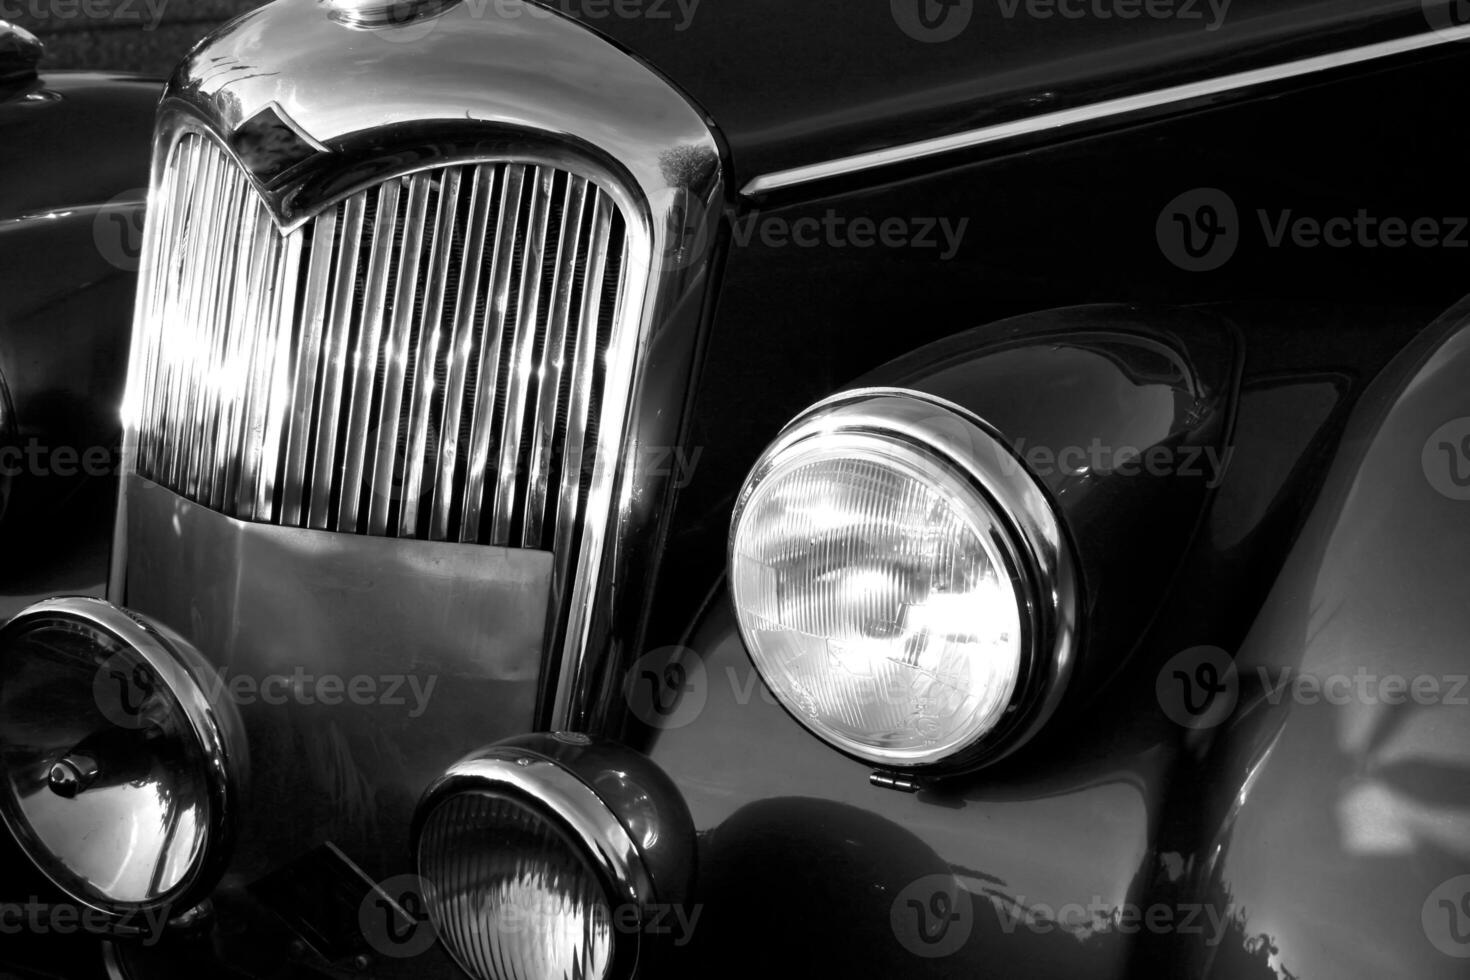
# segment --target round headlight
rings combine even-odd
[[[79,902],[118,916],[157,908],[181,915],[210,888],[228,850],[244,762],[243,736],[227,704],[212,703],[205,688],[208,666],[185,641],[164,629],[95,598],[63,598],[40,602],[11,619],[0,632],[0,815],[28,857],[57,886]]]
[[[424,823],[420,866],[423,879],[433,883],[429,903],[436,930],[469,973],[486,979],[586,977],[598,980],[609,975],[619,939],[613,928],[614,903],[605,884],[570,832],[515,791],[489,789],[453,796],[434,808]]]
[[[570,733],[528,735],[494,745],[458,762],[428,790],[416,813],[413,838],[434,932],[465,971],[481,980],[559,980],[566,977],[624,980],[661,959],[666,936],[657,913],[679,908],[690,891],[695,850],[692,818],[673,784],[650,760],[616,744]]]
[[[729,579],[741,632],[760,675],[781,703],[809,730],[846,753],[896,771],[986,761],[1013,749],[1040,726],[1058,701],[1075,652],[1076,600],[1070,553],[1050,503],[1019,461],[984,424],[958,407],[914,392],[870,388],[823,402],[795,421],[757,463],[738,499],[732,529]]]

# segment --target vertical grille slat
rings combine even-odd
[[[292,325],[297,322],[298,281],[300,276],[303,235],[291,235],[281,240],[278,247],[281,273],[275,301],[270,306],[272,319],[270,341],[263,368],[264,428],[260,444],[260,458],[256,480],[253,519],[274,518],[276,483],[282,455],[282,445],[289,408],[292,346]]]
[[[344,401],[343,394],[349,362],[356,277],[362,236],[366,220],[365,195],[356,195],[344,204],[340,241],[335,258],[337,272],[333,286],[330,337],[324,355],[325,361],[315,444],[315,459],[309,511],[309,528],[329,529],[332,491],[337,472],[335,464],[339,423]]]
[[[496,168],[482,165],[475,169],[470,208],[470,216],[461,272],[445,397],[429,538],[442,541],[449,539],[455,501],[456,477],[460,463],[460,440],[470,367],[475,360],[475,315],[480,302],[480,271],[484,258],[487,230],[497,186]]]
[[[298,345],[291,399],[288,440],[282,490],[281,523],[296,525],[302,522],[305,499],[308,455],[318,373],[322,360],[334,244],[339,208],[332,208],[319,217],[314,225],[298,338]]]
[[[486,485],[493,444],[493,427],[504,335],[509,323],[509,308],[515,251],[515,231],[521,206],[525,169],[523,165],[512,165],[506,169],[500,200],[487,312],[475,389],[460,541],[478,542],[486,494]]]
[[[597,433],[605,358],[616,324],[628,230],[611,194],[586,178],[543,164],[513,161],[455,164],[390,178],[342,199],[287,233],[279,228],[244,172],[212,138],[190,131],[175,143],[160,178],[140,318],[143,335],[130,381],[129,411],[138,429],[132,464],[139,474],[233,518],[323,531],[519,547],[571,554],[591,468],[605,444]]]
[[[243,317],[247,342],[242,349],[239,371],[227,373],[227,378],[239,389],[233,400],[238,409],[228,442],[230,463],[226,478],[225,495],[227,500],[233,499],[232,512],[252,520],[253,489],[260,459],[260,438],[263,432],[261,407],[261,362],[270,355],[270,318],[268,314],[273,296],[273,251],[279,238],[262,206],[257,205],[249,262],[248,291]]]
[[[596,332],[588,329],[577,338],[572,369],[571,397],[569,402],[557,522],[557,533],[568,533],[578,518],[576,503],[579,499],[593,406],[591,402],[592,382],[596,367]],[[591,203],[593,219],[582,299],[581,321],[595,323],[609,260],[608,243],[612,218],[612,204],[602,193],[595,193]]]
[[[523,473],[520,463],[521,440],[528,395],[533,383],[532,358],[537,329],[545,252],[554,174],[546,168],[536,168],[532,173],[531,197],[520,272],[514,324],[510,325],[503,418],[499,434],[498,480],[494,490],[490,538],[490,544],[505,546],[510,544],[516,501],[522,499]]]
[[[387,534],[390,509],[399,493],[394,487],[395,467],[401,475],[403,465],[398,452],[400,418],[409,360],[410,331],[415,317],[423,235],[430,190],[430,176],[421,174],[411,179],[405,214],[390,328],[383,349],[383,388],[377,424],[375,458],[369,497],[368,533],[379,537]]]
[[[453,168],[443,175],[438,202],[423,302],[421,330],[415,360],[416,373],[408,425],[408,449],[404,464],[403,485],[398,533],[400,537],[416,537],[419,522],[419,509],[424,492],[426,471],[441,439],[431,440],[432,410],[440,393],[437,389],[436,367],[443,340],[446,294],[451,273],[462,176],[461,168]],[[447,414],[447,404],[441,404],[441,411]]]
[[[545,523],[552,475],[552,457],[558,421],[562,377],[566,362],[566,349],[577,275],[581,231],[587,194],[587,181],[574,177],[568,183],[562,215],[546,337],[538,370],[538,391],[532,424],[533,432],[528,471],[528,492],[521,544],[528,547],[541,540]]]
[[[352,358],[350,408],[343,452],[342,487],[338,515],[338,530],[357,532],[364,475],[371,467],[369,436],[370,419],[379,364],[398,221],[398,207],[401,184],[391,180],[378,189],[367,278],[364,288],[362,317]]]

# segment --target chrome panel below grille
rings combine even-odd
[[[124,479],[128,521],[142,532],[131,541],[128,606],[164,622],[188,639],[216,668],[250,735],[250,785],[234,865],[241,880],[251,881],[324,841],[332,841],[376,878],[406,871],[410,817],[422,789],[472,746],[526,732],[533,726],[553,559],[545,552],[332,534],[249,523],[226,517],[132,474]]]
[[[340,532],[570,552],[599,452],[616,445],[598,443],[606,356],[621,322],[630,245],[625,218],[611,193],[590,179],[550,165],[510,160],[457,164],[392,178],[339,201],[288,234],[281,234],[261,197],[229,154],[205,133],[189,130],[173,144],[157,191],[127,409],[137,429],[135,472],[213,510],[247,521]]]

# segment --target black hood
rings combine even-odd
[[[546,0],[639,55],[674,81],[707,111],[729,144],[736,187],[761,174],[1155,88],[1428,31],[1435,25],[1421,0]],[[1137,9],[1138,16],[1124,19],[1118,12]]]

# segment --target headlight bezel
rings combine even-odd
[[[64,866],[64,858],[48,847],[8,785],[0,786],[0,819],[32,866],[68,897],[121,923],[159,909],[180,915],[206,897],[230,862],[247,783],[248,744],[233,704],[222,698],[211,667],[189,642],[157,622],[96,597],[62,596],[36,602],[0,626],[0,650],[35,632],[63,628],[87,639],[98,636],[113,647],[102,666],[119,658],[145,669],[157,687],[160,703],[168,705],[170,721],[189,736],[201,762],[194,773],[203,785],[203,822],[195,828],[198,844],[183,874],[168,888],[144,898],[126,899],[104,894],[96,884]],[[7,771],[0,778],[8,783],[12,777]]]
[[[1074,670],[1079,645],[1081,588],[1072,544],[1053,499],[997,431],[972,412],[946,399],[910,388],[874,387],[844,391],[814,404],[785,427],[750,470],[735,503],[727,545],[727,569],[734,569],[742,516],[773,462],[824,448],[849,435],[903,446],[973,492],[1000,533],[997,553],[1002,556],[1021,610],[1021,657],[1008,705],[997,722],[972,740],[929,758],[904,760],[832,739],[786,702],[754,653],[757,644],[736,597],[734,575],[727,576],[727,585],[741,639],[755,669],[787,714],[831,748],[881,771],[931,776],[966,773],[1011,754],[1031,739],[1055,713]]]

